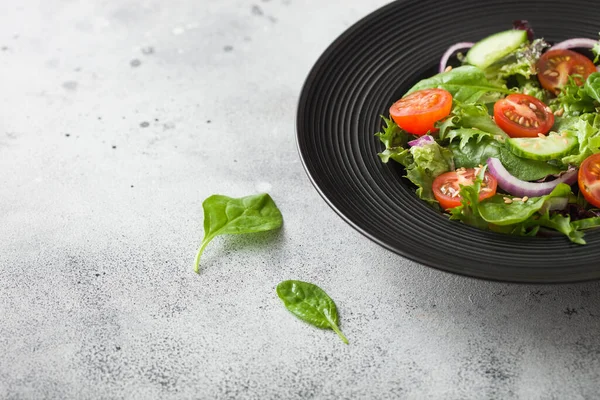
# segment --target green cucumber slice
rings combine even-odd
[[[470,64],[483,69],[504,57],[518,48],[522,44],[528,40],[526,30],[510,30],[497,33],[483,39],[476,43],[468,52],[466,56],[466,61]]]
[[[531,138],[511,138],[506,141],[509,148],[515,155],[525,158],[543,161],[548,161],[554,159],[558,159],[568,154],[577,146],[578,142],[576,137],[568,135],[562,135],[552,132],[548,136]]]

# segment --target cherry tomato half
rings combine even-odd
[[[557,94],[564,85],[568,83],[568,76],[573,75],[578,86],[582,85],[591,73],[596,72],[596,68],[591,60],[579,53],[569,50],[550,50],[543,54],[538,61],[537,65],[539,81],[544,88]]]
[[[441,207],[447,210],[461,205],[460,185],[467,186],[472,185],[475,178],[475,169],[460,169],[442,174],[435,178],[432,185],[434,196],[439,203]],[[493,196],[496,192],[497,186],[497,180],[490,174],[486,172],[481,187],[479,201]]]
[[[413,93],[399,100],[390,107],[390,114],[393,120],[404,130],[412,134],[419,135],[423,135],[429,132],[434,132],[438,130],[434,127],[434,123],[449,115],[452,107],[452,95],[448,91],[441,89],[425,89]]]
[[[541,101],[532,96],[521,94],[511,94],[505,98],[497,101],[494,106],[494,119],[497,125],[511,137],[536,137],[539,133],[546,134],[552,127],[554,123],[554,116],[550,109]]]
[[[580,166],[578,174],[578,183],[580,190],[588,202],[594,206],[600,208],[600,153],[599,153],[588,156]]]

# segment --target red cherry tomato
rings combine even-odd
[[[511,137],[536,137],[539,133],[546,134],[552,127],[554,123],[554,116],[550,109],[542,102],[532,96],[521,94],[511,94],[505,98],[497,101],[494,106],[494,119],[497,125]]]
[[[588,202],[594,206],[600,208],[600,153],[599,153],[588,156],[580,166],[578,174],[578,183],[580,190]]]
[[[563,86],[568,83],[568,76],[573,75],[575,80],[578,85],[582,85],[591,73],[596,72],[596,68],[591,60],[579,53],[569,50],[550,50],[543,54],[538,61],[537,65],[538,71],[538,78],[541,84],[544,88],[557,94]]]
[[[452,171],[440,175],[434,179],[432,187],[434,196],[439,203],[441,207],[447,210],[461,205],[460,185],[467,186],[472,185],[475,178],[475,169],[471,169]],[[480,201],[490,197],[496,193],[497,185],[496,179],[490,174],[486,172],[482,183],[479,198]]]
[[[390,107],[390,115],[397,125],[409,133],[417,135],[423,135],[429,132],[434,132],[438,130],[433,125],[438,121],[449,115],[452,107],[452,95],[448,91],[441,89],[426,89],[412,93],[405,97],[399,100]]]

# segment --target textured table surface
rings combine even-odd
[[[219,399],[484,399],[593,399],[600,393],[600,283],[559,286],[524,286],[472,280],[423,267],[380,248],[345,224],[325,203],[311,185],[298,158],[294,135],[295,109],[301,85],[313,63],[330,42],[354,22],[387,1],[378,0],[261,0],[95,1],[27,0],[0,4],[0,399],[182,398]],[[214,193],[239,196],[269,191],[284,215],[284,228],[280,232],[215,239],[206,249],[200,276],[192,272],[193,257],[202,236],[202,200]],[[283,307],[275,292],[276,284],[289,278],[316,282],[336,300],[349,345],[344,345],[332,331],[323,331],[298,321]]]

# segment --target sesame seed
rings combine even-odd
[[[522,202],[525,202],[529,199],[528,196],[525,196],[522,198]]]
[[[554,112],[554,115],[558,116],[562,116],[564,112],[564,109],[562,108],[559,109]]]
[[[552,112],[551,108],[550,107],[546,107],[545,110],[547,112]]]
[[[513,202],[518,201],[522,201],[522,199],[518,197],[514,197],[513,199],[512,197],[512,201],[515,201]]]
[[[543,135],[545,134],[539,133],[536,135],[541,138],[545,138],[547,136]]]
[[[507,204],[511,204],[512,202],[512,200],[510,198],[504,197],[504,203]]]
[[[447,66],[444,71],[444,72],[448,72],[452,70],[452,66]]]

